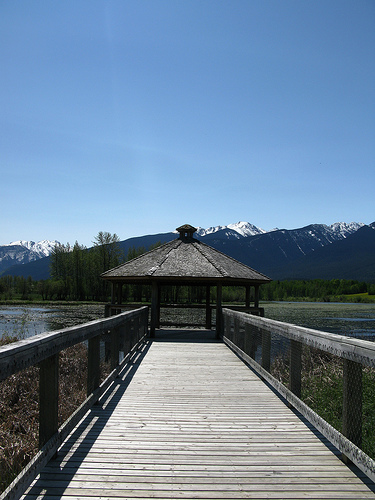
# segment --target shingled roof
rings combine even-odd
[[[102,274],[102,278],[112,281],[132,283],[150,283],[155,280],[162,283],[197,284],[211,284],[220,283],[230,285],[262,284],[271,281],[268,277],[194,238],[193,234],[197,229],[189,225],[184,225],[176,229],[180,234],[179,238],[163,245]]]

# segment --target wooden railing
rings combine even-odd
[[[375,461],[361,449],[362,437],[362,372],[365,367],[370,370],[375,368],[375,343],[367,341],[305,328],[290,324],[251,315],[223,308],[223,326],[222,337],[225,343],[231,348],[283,397],[322,433],[342,454],[342,458],[347,462],[354,462],[373,482],[375,478]],[[342,433],[333,427],[301,400],[302,351],[308,347],[341,358],[343,367],[342,372],[343,401],[342,414]],[[273,362],[281,357],[289,366],[289,381],[287,385],[271,374]],[[375,429],[371,430],[375,440]]]
[[[39,452],[22,472],[0,497],[2,499],[19,498],[40,470],[56,453],[59,446],[91,406],[95,403],[108,387],[120,370],[145,339],[148,325],[148,307],[143,308],[53,332],[44,333],[0,347],[0,381],[22,370],[35,365],[39,365]],[[87,342],[87,398],[82,404],[60,428],[58,428],[58,408],[59,392],[58,388],[59,364],[59,353],[65,349],[83,342]],[[104,337],[106,355],[109,359],[111,372],[104,381],[100,384],[100,361],[101,341]]]

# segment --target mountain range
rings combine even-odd
[[[375,222],[369,225],[358,222],[347,223],[343,222],[330,225],[314,224],[301,228],[289,230],[277,228],[267,231],[247,222],[239,222],[231,225],[211,227],[206,229],[198,228],[195,237],[203,242],[259,271],[273,279],[352,279],[369,282],[375,282]],[[57,242],[44,241],[36,243],[32,242],[19,241],[6,245],[0,246],[0,274],[30,276],[36,280],[49,278],[49,255]],[[132,248],[147,247],[158,242],[164,243],[176,238],[176,232],[168,232],[131,238],[121,241],[120,245],[125,254]]]

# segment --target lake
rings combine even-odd
[[[375,340],[375,304],[347,303],[286,302],[274,302],[264,304],[265,312],[265,316],[269,318],[305,327],[342,335],[353,336],[370,340]]]
[[[3,335],[16,336],[23,339],[43,332],[56,330],[80,324],[104,317],[104,305],[92,304],[86,304],[77,306],[64,305],[50,306],[33,306],[29,305],[21,306],[0,306],[0,339]]]
[[[306,327],[338,334],[358,337],[370,340],[375,340],[375,304],[364,304],[300,302],[271,302],[262,304],[265,309],[265,317]],[[92,304],[79,305],[35,306],[30,305],[20,306],[0,306],[0,338],[3,334],[24,338],[47,331],[56,330],[104,317],[104,305]]]

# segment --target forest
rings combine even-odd
[[[72,246],[68,243],[56,245],[51,257],[50,279],[37,281],[19,276],[0,276],[0,298],[2,302],[17,301],[87,301],[106,302],[110,298],[110,285],[99,277],[101,273],[157,247],[162,243],[157,243],[148,248],[141,247],[129,249],[126,255],[121,251],[118,235],[100,231],[95,238],[93,246],[88,249],[77,242]],[[274,281],[260,287],[260,299],[264,301],[327,301],[375,302],[375,284],[353,280],[335,279],[330,280],[314,279],[305,280]],[[203,303],[205,299],[205,290],[201,287],[166,286],[162,290],[162,301],[168,303]],[[152,299],[150,287],[145,285],[123,285],[123,297],[126,302],[148,302]],[[245,301],[245,287],[223,287],[223,302],[241,303]],[[215,301],[215,290],[212,288],[212,300]]]

